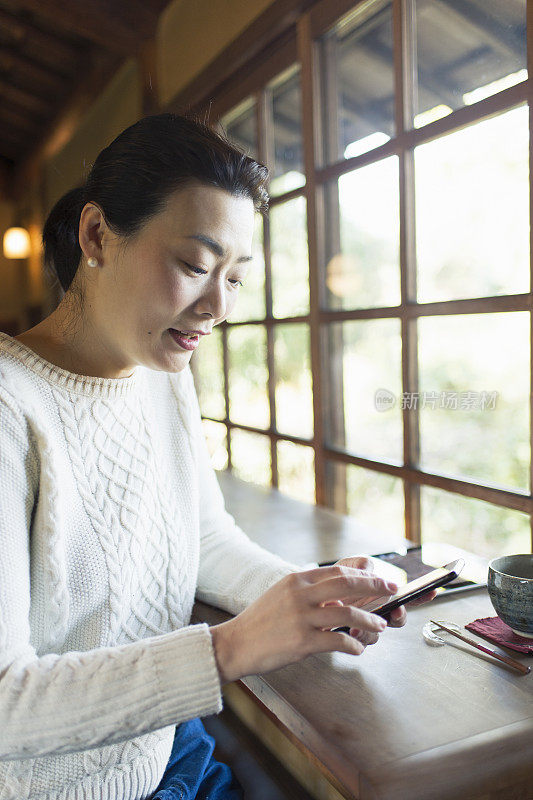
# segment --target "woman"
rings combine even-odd
[[[386,625],[382,619],[355,607],[364,597],[390,595],[397,588],[368,573],[366,559],[344,559],[336,566],[302,571],[249,541],[227,513],[205,447],[188,360],[200,341],[231,313],[250,260],[254,212],[267,209],[266,168],[241,154],[207,127],[166,113],[143,119],[120,134],[97,158],[84,186],[69,192],[53,207],[43,230],[45,261],[56,273],[66,294],[55,311],[38,325],[15,338],[0,334],[0,798],[22,800],[140,800],[144,798],[240,798],[243,793],[229,769],[212,758],[213,743],[198,718],[222,710],[221,685],[243,676],[275,669],[317,652],[337,650],[359,656]],[[219,626],[189,625],[194,596],[237,615]],[[406,612],[399,608],[390,624],[403,626]],[[342,625],[351,627],[350,635],[329,630]]]

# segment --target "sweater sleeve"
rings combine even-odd
[[[209,627],[204,624],[188,626],[170,633],[121,646],[99,648],[82,652],[49,653],[39,656],[32,644],[30,625],[31,584],[31,520],[36,494],[43,486],[38,446],[13,396],[0,387],[0,761],[74,752],[115,743],[196,717],[220,712],[222,705],[221,687]]]
[[[225,509],[224,501],[215,472],[211,465],[206,443],[201,424],[201,416],[191,373],[182,375],[184,381],[188,381],[187,393],[191,400],[191,424],[198,465],[200,498],[200,560],[196,596],[200,600],[236,614],[243,610],[264,593],[275,583],[288,574],[302,570],[316,564],[304,566],[290,563],[255,543],[237,526],[234,519]]]

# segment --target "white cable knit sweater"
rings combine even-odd
[[[302,567],[287,563],[248,540],[224,509],[222,496],[208,458],[190,369],[174,375],[138,367],[129,379],[106,379],[79,376],[54,366],[11,337],[0,333],[0,800],[139,800],[149,798],[159,783],[169,757],[176,723],[222,710],[221,688],[208,625],[189,625],[194,596],[237,614],[283,576]]]

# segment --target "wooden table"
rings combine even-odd
[[[346,797],[364,800],[446,800],[531,800],[533,796],[533,674],[519,675],[459,641],[437,648],[426,645],[420,631],[429,618],[452,621],[462,625],[478,617],[495,615],[485,589],[441,599],[410,611],[405,628],[386,630],[376,645],[367,648],[360,658],[341,653],[319,654],[269,674],[244,678],[242,684],[292,738],[297,740]],[[274,490],[262,490],[224,473],[219,476],[228,509],[253,540],[294,563],[332,560],[350,555],[382,552],[398,542],[359,526],[355,520],[289,499]],[[229,617],[225,613],[197,602],[194,619],[217,623]],[[512,655],[533,665],[531,656]]]

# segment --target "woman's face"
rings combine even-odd
[[[145,224],[138,233],[124,245],[104,226],[101,242],[100,268],[88,270],[88,298],[93,319],[106,338],[106,348],[114,357],[121,376],[128,374],[135,365],[142,364],[150,368],[172,372],[181,371],[189,362],[192,354],[206,336],[231,313],[248,270],[250,260],[255,211],[251,199],[234,196],[221,189],[195,183],[175,191],[169,198],[163,210]]]

